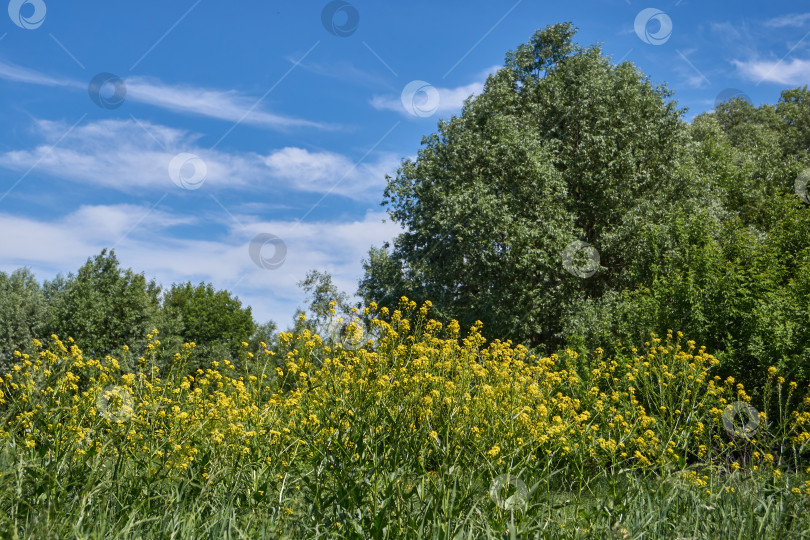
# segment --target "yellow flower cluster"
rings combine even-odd
[[[264,475],[281,483],[293,467],[349,467],[368,459],[373,448],[377,459],[390,459],[410,444],[425,471],[447,457],[488,466],[545,461],[555,467],[602,472],[606,468],[685,467],[689,460],[710,459],[715,452],[736,452],[737,445],[722,424],[730,403],[751,401],[740,384],[709,375],[719,361],[690,340],[682,349],[682,334],[669,332],[664,342],[653,334],[644,349],[606,359],[601,349],[586,359],[571,349],[539,359],[522,346],[496,340],[487,344],[478,322],[463,339],[457,321],[445,325],[428,317],[430,307],[403,298],[393,311],[372,304],[362,313],[377,338],[356,349],[328,347],[322,337],[307,330],[297,334],[281,332],[278,351],[260,350],[248,357],[259,367],[244,374],[228,359],[212,363],[209,369],[162,379],[153,361],[160,344],[153,331],[135,373],[123,373],[116,358],[86,359],[75,345],[68,347],[55,336],[32,358],[21,355],[21,361],[0,382],[0,406],[12,416],[1,435],[3,443],[82,461],[89,455],[125,460],[151,474],[172,477],[194,474],[211,483],[216,465],[262,463]],[[810,441],[810,413],[807,400],[791,415],[790,436],[800,446]],[[772,453],[763,450],[757,466],[776,467]],[[697,487],[705,486],[705,478],[686,472],[684,479]],[[190,344],[175,359],[178,370],[194,345]]]

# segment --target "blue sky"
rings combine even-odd
[[[163,283],[207,281],[238,294],[260,323],[271,318],[285,328],[305,298],[296,285],[310,268],[329,271],[344,290],[354,293],[369,247],[393,238],[400,231],[380,206],[386,175],[394,173],[401,159],[415,156],[423,136],[435,131],[438,120],[458,114],[465,97],[480,91],[487,74],[502,66],[505,55],[546,25],[570,20],[579,30],[575,38],[580,45],[600,44],[615,61],[632,61],[656,83],[666,83],[689,119],[713,108],[716,98],[742,92],[755,104],[776,102],[782,89],[810,83],[810,7],[802,11],[796,2],[700,2],[689,0],[652,3],[621,0],[580,2],[493,1],[426,2],[314,1],[292,2],[189,0],[127,2],[12,0],[0,26],[0,259],[2,272],[28,265],[41,280],[74,271],[100,249],[113,247],[123,264]]]

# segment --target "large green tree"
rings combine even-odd
[[[507,55],[505,66],[487,79],[483,92],[465,103],[461,115],[439,123],[438,132],[423,139],[416,161],[405,160],[394,178],[389,178],[383,202],[392,218],[407,229],[389,246],[371,250],[359,288],[365,300],[393,305],[401,294],[433,301],[440,316],[455,316],[466,326],[480,319],[488,336],[528,343],[535,346],[560,344],[565,336],[564,320],[587,299],[646,282],[652,251],[641,229],[654,229],[675,211],[688,215],[707,198],[686,151],[689,132],[666,87],[654,85],[630,63],[614,64],[595,45],[584,49],[571,41],[576,30],[567,22],[538,31],[530,41]],[[584,260],[562,261],[580,241],[591,245],[598,253],[601,265],[583,266]],[[595,253],[581,249],[572,251],[576,257]]]
[[[90,258],[76,273],[58,277],[44,284],[45,295],[49,304],[48,331],[57,335],[63,340],[71,336],[86,355],[93,356],[106,355],[118,350],[124,345],[136,346],[144,341],[146,335],[156,324],[158,318],[160,287],[153,281],[147,281],[143,274],[136,274],[130,269],[123,269],[114,252],[105,249],[98,255]]]

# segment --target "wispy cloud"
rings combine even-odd
[[[88,84],[83,84],[75,80],[51,77],[35,70],[0,60],[0,78],[11,81],[47,86],[58,87],[81,88],[86,88]]]
[[[239,122],[265,128],[283,128],[306,127],[321,129],[338,129],[336,126],[269,112],[253,106],[258,102],[256,97],[245,95],[234,90],[221,90],[185,85],[173,85],[164,83],[154,78],[138,77],[125,78],[127,92],[126,99],[179,113],[203,116],[231,122]],[[87,91],[88,83],[73,79],[53,77],[31,69],[0,60],[0,78],[11,81],[53,87],[62,87]]]
[[[248,182],[245,174],[250,168],[244,159],[235,159],[227,154],[203,151],[196,143],[200,137],[185,131],[145,122],[139,124],[132,120],[104,120],[78,126],[58,147],[50,148],[54,141],[65,130],[62,122],[39,120],[34,127],[43,140],[36,148],[0,153],[0,166],[11,170],[24,171],[36,164],[36,173],[60,179],[132,193],[144,189],[170,189],[173,184],[168,172],[168,166],[174,156],[182,151],[200,153],[208,168],[208,184],[215,186],[226,179],[237,186]]]
[[[196,154],[204,161],[207,169],[205,184],[208,188],[235,190],[275,189],[321,193],[329,192],[355,200],[379,201],[385,182],[385,175],[398,167],[400,160],[396,154],[379,154],[355,167],[351,157],[331,152],[311,152],[305,148],[289,147],[271,151],[266,155],[247,152],[235,153],[209,149],[199,143],[200,135],[186,131],[144,121],[116,120],[99,121],[78,126],[57,146],[52,145],[65,131],[65,123],[45,120],[36,121],[35,130],[44,140],[33,149],[16,150],[0,153],[0,167],[24,172],[36,164],[36,173],[60,179],[132,193],[145,189],[164,190],[179,190],[170,177],[168,170],[171,160],[181,152]]]
[[[384,212],[369,212],[357,219],[314,221],[301,224],[290,221],[271,220],[259,221],[249,215],[238,215],[239,221],[248,225],[244,229],[223,219],[229,229],[221,241],[172,237],[172,226],[195,222],[199,219],[167,212],[158,207],[149,214],[149,218],[115,248],[123,265],[167,285],[188,280],[212,282],[216,288],[232,290],[246,304],[252,306],[254,315],[260,322],[272,318],[283,326],[291,322],[290,317],[303,300],[303,294],[296,285],[313,268],[329,271],[340,288],[352,294],[362,273],[361,259],[367,255],[369,246],[391,240],[402,229],[390,221],[383,223]],[[80,267],[88,257],[110,247],[139,220],[148,208],[122,204],[106,206],[84,206],[69,214],[51,221],[46,221],[0,213],[0,230],[14,230],[15,234],[0,235],[0,253],[5,253],[0,270],[9,271],[23,265],[30,266],[39,279],[51,279],[57,272]],[[249,256],[248,243],[257,233],[272,233],[283,240],[287,248],[287,258],[278,270],[267,270],[257,267]]]
[[[259,110],[250,111],[257,98],[245,96],[233,91],[221,91],[185,85],[166,85],[157,80],[138,77],[126,79],[127,89],[127,98],[144,103],[176,112],[200,115],[232,122],[237,122],[244,117],[243,123],[272,128],[309,127],[324,129],[335,129],[335,126],[329,126],[325,124]]]
[[[393,78],[387,71],[382,75],[375,74],[371,72],[358,68],[353,62],[346,60],[330,64],[313,62],[311,63],[300,63],[299,67],[314,74],[327,77],[341,81],[353,83],[363,86],[380,88],[393,89],[395,85],[391,83]],[[287,58],[291,63],[296,61],[292,58]]]
[[[735,55],[745,57],[756,56],[757,44],[762,42],[762,37],[759,28],[753,29],[747,22],[734,22],[726,21],[724,22],[710,22],[709,26],[711,33],[711,42],[715,47],[722,48],[733,51]]]
[[[344,190],[344,194],[363,192],[381,193],[385,184],[384,177],[395,170],[400,165],[400,157],[395,154],[384,154],[375,161],[360,163],[356,168],[350,159],[341,154],[330,152],[311,152],[303,148],[287,147],[273,152],[265,158],[265,163],[269,168],[274,177],[287,180],[303,191],[327,193],[338,181],[336,191]],[[345,192],[344,183],[351,187]]]
[[[435,87],[439,97],[435,113],[442,114],[457,112],[462,108],[465,99],[473,95],[480,94],[483,89],[483,84],[475,82],[461,87],[449,88]],[[408,117],[409,114],[403,105],[401,96],[383,95],[385,96],[376,95],[370,100],[370,104],[377,110],[390,110],[398,112]]]
[[[770,19],[764,22],[764,26],[772,28],[797,27],[802,27],[810,21],[810,13],[803,13],[799,14],[789,14]]]
[[[496,65],[489,67],[478,74],[478,81],[465,85],[454,87],[443,87],[433,86],[438,94],[438,102],[434,112],[440,115],[460,111],[465,100],[471,96],[479,94],[484,90],[484,82],[489,74],[493,73],[504,66]],[[378,110],[391,110],[409,117],[409,113],[402,103],[402,95],[374,95],[370,101],[371,106]]]
[[[742,76],[758,82],[763,81],[776,83],[786,85],[799,85],[810,84],[810,60],[794,58],[785,61],[771,60],[752,60],[746,61],[734,60],[732,61]]]

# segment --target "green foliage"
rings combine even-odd
[[[179,328],[175,340],[182,342],[193,342],[197,345],[189,362],[189,371],[199,368],[205,369],[212,360],[221,360],[227,358],[237,359],[243,342],[248,342],[256,330],[250,307],[243,308],[241,301],[226,290],[216,291],[211,284],[201,283],[195,286],[188,282],[184,284],[175,284],[167,291],[163,300],[163,310],[169,318],[179,321]]]
[[[233,359],[239,365],[244,342],[248,342],[251,351],[262,352],[261,341],[270,347],[277,342],[276,325],[271,321],[257,326],[253,320],[250,307],[243,308],[240,301],[227,291],[216,291],[211,284],[175,284],[162,295],[160,286],[131,270],[122,268],[114,252],[103,250],[99,255],[89,258],[76,274],[60,275],[40,286],[29,269],[20,269],[9,275],[0,272],[0,372],[4,369],[16,350],[23,353],[30,352],[33,338],[44,340],[54,333],[72,339],[87,356],[98,357],[113,353],[123,359],[125,370],[134,370],[134,363],[144,351],[146,334],[157,328],[162,342],[155,364],[163,370],[169,369],[176,354],[181,351],[184,341],[194,341],[198,346],[193,349],[185,369],[192,371],[207,367],[211,360]],[[124,342],[131,347],[132,353],[123,355],[119,348]]]
[[[663,332],[670,328],[681,328],[688,335],[717,351],[722,362],[718,373],[735,376],[759,398],[763,385],[756,375],[773,364],[805,386],[810,380],[810,343],[808,297],[805,277],[810,249],[810,211],[793,190],[797,175],[809,165],[807,151],[796,144],[808,126],[807,88],[783,91],[779,104],[756,107],[738,98],[718,106],[715,112],[698,116],[690,127],[693,141],[690,147],[692,158],[714,197],[699,214],[699,219],[690,226],[692,233],[682,236],[684,219],[670,221],[659,227],[664,234],[648,239],[652,245],[662,245],[662,238],[676,238],[677,251],[667,250],[652,267],[653,282],[624,292],[624,302],[613,306],[612,318],[631,320],[624,331],[616,323],[617,337],[630,338],[646,331]]]
[[[99,255],[90,258],[78,271],[76,275],[60,276],[44,284],[44,290],[49,306],[47,333],[73,338],[79,348],[89,355],[102,356],[112,353],[123,343],[136,345],[143,342],[143,338],[155,325],[158,319],[160,287],[153,281],[147,282],[143,274],[136,274],[130,269],[122,269],[114,252],[105,249]]]
[[[248,340],[250,350],[262,350],[261,343],[264,343],[268,348],[272,348],[277,343],[278,337],[277,332],[278,328],[276,323],[273,321],[268,321],[264,323],[256,325],[255,330],[249,341]]]
[[[776,106],[776,111],[781,120],[780,127],[780,142],[785,155],[792,155],[806,162],[810,154],[810,148],[807,143],[810,139],[810,93],[806,85],[800,88],[783,90]]]
[[[42,337],[46,327],[47,311],[47,305],[42,288],[29,268],[21,268],[8,275],[0,271],[0,372],[5,372],[12,360],[14,351],[26,353],[30,352],[32,348],[32,339]]]
[[[392,249],[371,249],[359,290],[365,300],[391,305],[402,295],[434,302],[436,313],[445,319],[455,315],[465,327],[481,319],[490,336],[553,348],[565,341],[564,315],[589,298],[647,282],[649,261],[645,239],[638,231],[645,224],[662,222],[677,206],[686,211],[699,207],[695,201],[704,196],[686,152],[688,131],[666,87],[655,87],[631,64],[612,65],[597,46],[582,48],[570,42],[575,30],[569,23],[539,30],[529,43],[508,54],[506,66],[488,78],[483,93],[466,103],[461,116],[439,123],[438,133],[425,137],[416,162],[404,161],[395,178],[389,178],[384,201],[392,218],[408,230],[396,238]],[[568,273],[561,262],[565,247],[575,241],[586,241],[599,251],[602,267],[586,280]]]
[[[777,104],[757,107],[736,97],[685,125],[668,89],[654,85],[629,62],[614,66],[596,46],[583,48],[571,42],[576,30],[567,23],[549,26],[506,56],[506,66],[488,78],[483,93],[467,101],[460,116],[439,123],[437,132],[424,138],[416,161],[404,161],[395,178],[389,178],[383,202],[392,218],[407,229],[392,244],[370,249],[359,291],[366,301],[393,307],[400,296],[433,301],[439,319],[457,318],[464,327],[481,320],[489,337],[524,343],[541,353],[565,345],[581,350],[598,347],[611,351],[617,341],[640,345],[650,333],[678,328],[717,351],[722,361],[719,372],[743,379],[757,396],[762,388],[754,374],[774,364],[804,383],[810,382],[810,324],[806,279],[810,225],[807,206],[793,193],[797,175],[810,166],[810,93],[806,87],[784,90]],[[560,262],[564,248],[577,239],[597,248],[601,267],[585,279],[567,273]]]
[[[297,312],[295,319],[295,332],[299,332],[304,328],[308,328],[311,332],[318,333],[323,331],[332,317],[331,310],[344,316],[350,313],[352,307],[360,307],[351,305],[348,294],[341,290],[334,284],[332,276],[327,272],[316,270],[310,270],[304,279],[297,284],[309,296],[308,314],[304,323],[300,322],[299,315],[304,312]]]

